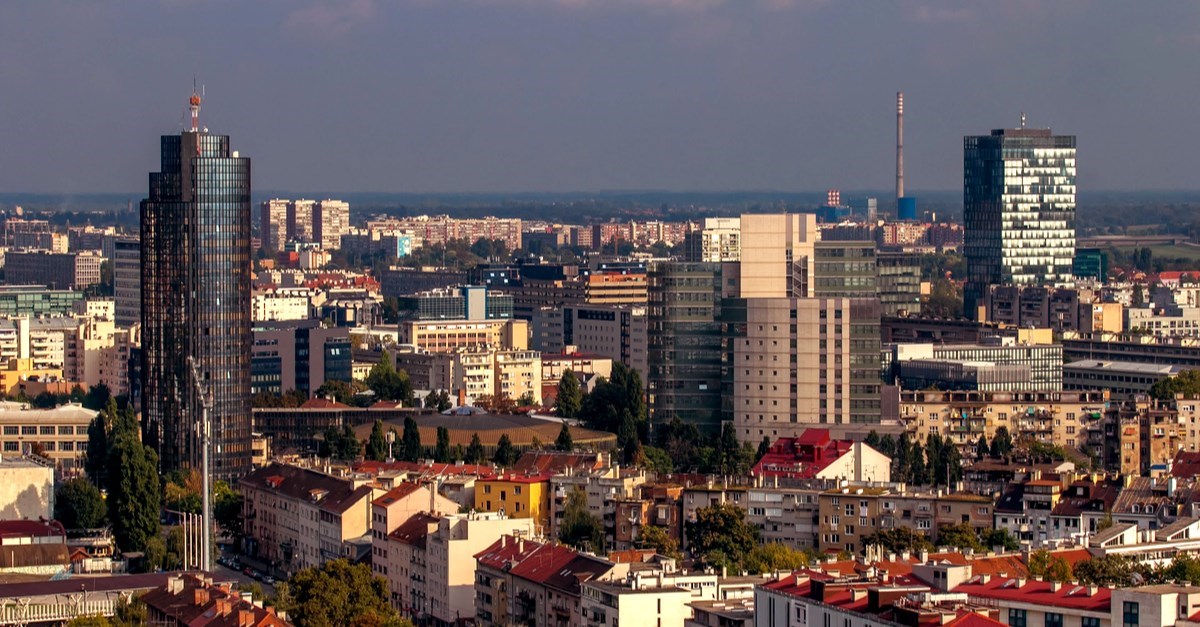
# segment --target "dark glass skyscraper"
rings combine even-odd
[[[200,467],[201,454],[199,427],[202,406],[187,359],[193,358],[204,390],[211,398],[212,468],[215,479],[235,479],[249,470],[251,437],[250,384],[251,331],[250,280],[251,249],[250,160],[230,151],[229,136],[213,135],[196,127],[199,98],[193,96],[193,129],[161,138],[161,171],[149,174],[149,197],[141,202],[141,249],[143,349],[143,412],[147,441],[157,443],[162,471]]]
[[[1065,285],[1071,283],[1075,246],[1076,175],[1076,137],[1053,135],[1050,129],[1029,129],[995,129],[990,136],[969,136],[964,138],[964,249],[967,265],[967,281],[964,293],[965,311],[968,317],[975,317],[975,308],[990,285]]]

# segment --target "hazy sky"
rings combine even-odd
[[[961,136],[1016,124],[1023,109],[1031,124],[1078,136],[1080,189],[1198,189],[1200,131],[1200,2],[979,1],[975,2],[746,0],[7,0],[0,3],[0,192],[144,192],[147,171],[157,168],[158,135],[180,131],[193,76],[208,87],[201,123],[233,137],[234,148],[253,159],[254,188],[302,191],[513,191],[891,188],[894,175],[894,94],[906,93],[906,158],[909,189],[953,189],[961,186]]]

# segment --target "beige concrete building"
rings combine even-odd
[[[864,539],[879,531],[904,527],[929,537],[936,544],[939,527],[968,523],[977,529],[991,529],[993,524],[993,502],[991,498],[967,493],[955,493],[910,491],[898,492],[890,488],[878,487],[846,487],[822,492],[819,496],[819,550],[860,552],[864,547]]]
[[[0,452],[5,456],[17,456],[29,452],[35,444],[40,446],[45,456],[66,474],[73,475],[81,472],[88,442],[87,427],[98,413],[71,403],[51,409],[34,409],[23,403],[0,402]]]
[[[283,199],[272,199],[261,203],[260,212],[259,235],[263,249],[272,254],[281,251],[288,238],[288,201]]]
[[[1088,426],[1101,419],[1109,399],[1108,393],[1075,391],[1049,392],[907,391],[900,393],[900,417],[907,429],[923,442],[931,433],[949,437],[965,452],[970,452],[981,435],[992,441],[997,428],[1004,425],[1014,439],[1026,435],[1072,449],[1080,448],[1086,444]]]
[[[341,247],[341,235],[349,230],[350,224],[350,208],[347,202],[336,200],[326,199],[316,203],[313,209],[313,231],[314,241],[320,244],[321,248],[325,250],[333,250]]]
[[[31,458],[5,452],[0,458],[0,520],[10,521],[25,520],[54,520],[55,470],[53,466]]]
[[[281,288],[255,292],[252,296],[252,321],[257,322],[291,320],[305,320],[310,318],[313,306],[322,304],[313,300],[318,294],[316,290],[305,288]]]
[[[315,201],[303,199],[288,201],[286,214],[287,226],[286,234],[288,239],[302,242],[315,242],[313,222]]]
[[[509,518],[496,513],[457,513],[434,516],[419,512],[387,536],[389,584],[394,606],[405,615],[439,624],[454,624],[459,618],[475,616],[475,595],[476,563],[474,556],[506,535],[532,536],[534,522],[530,519]]]
[[[399,343],[413,345],[417,348],[433,352],[448,352],[455,349],[488,346],[511,350],[528,350],[528,321],[515,319],[502,320],[422,320],[404,321],[399,324],[398,333]]]
[[[330,560],[346,557],[355,558],[359,545],[365,543],[370,529],[372,498],[378,491],[368,475],[335,476],[312,469],[278,463],[272,463],[243,477],[239,484],[244,499],[243,514],[243,527],[250,555],[289,573],[320,565]]]
[[[726,286],[737,290],[729,295],[744,298],[808,297],[813,295],[812,285],[804,279],[813,275],[815,242],[820,239],[814,214],[745,214],[740,217],[741,245],[740,262],[726,270]]]
[[[99,383],[106,385],[114,396],[127,395],[131,393],[130,376],[130,362],[131,352],[141,346],[141,323],[137,323],[127,328],[118,327],[114,330],[112,344],[100,350],[98,371]]]
[[[740,260],[741,246],[741,219],[736,217],[730,218],[719,218],[706,218],[701,228],[688,233],[685,239],[685,253],[686,261],[695,262],[734,262]]]
[[[568,497],[576,489],[582,490],[586,496],[589,513],[603,522],[606,547],[610,550],[627,550],[633,548],[632,542],[617,542],[620,537],[631,537],[631,528],[635,524],[627,519],[622,520],[617,517],[618,506],[624,501],[634,498],[640,486],[647,481],[646,471],[634,469],[623,470],[620,466],[612,466],[589,473],[571,473],[550,477],[550,487],[552,492],[549,537],[558,537]]]

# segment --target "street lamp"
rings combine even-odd
[[[395,440],[395,431],[390,430],[385,434],[385,438],[388,444],[388,456],[387,461],[390,463],[394,461],[393,450],[393,444]]]

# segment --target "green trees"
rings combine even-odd
[[[988,550],[978,537],[974,528],[968,523],[958,523],[960,524],[941,526],[938,531],[938,545],[956,548],[961,550],[970,549],[981,552]]]
[[[994,457],[1002,457],[1007,455],[1013,450],[1013,440],[1006,426],[1001,426],[996,429],[991,446],[991,455]]]
[[[340,430],[332,426],[325,430],[318,454],[322,457],[331,457],[338,460],[348,461],[357,459],[362,450],[362,444],[355,435],[350,425],[346,424]]]
[[[89,480],[82,478],[74,478],[58,486],[55,497],[54,516],[66,529],[89,529],[103,527],[105,523],[105,505],[100,491]]]
[[[497,448],[493,457],[493,462],[497,465],[503,467],[508,467],[514,464],[518,458],[518,454],[507,433],[501,435],[497,444]]]
[[[414,400],[412,386],[407,373],[403,370],[397,371],[389,354],[384,351],[379,362],[370,370],[365,382],[379,400],[400,401],[407,405],[411,406]]]
[[[453,461],[453,452],[451,448],[449,430],[443,426],[437,427],[437,436],[436,445],[434,453],[434,460],[440,463],[447,463]]]
[[[400,451],[398,458],[404,461],[410,461],[414,462],[420,460],[423,454],[423,449],[419,429],[415,420],[410,416],[405,418],[401,440]]]
[[[567,496],[567,500],[564,508],[559,537],[560,541],[577,549],[599,553],[603,553],[605,549],[603,524],[599,518],[590,513],[587,502],[587,495],[581,487],[576,486]]]
[[[143,551],[150,540],[159,536],[159,509],[162,502],[158,469],[158,458],[153,449],[142,444],[135,432],[114,430],[115,440],[108,456],[108,517],[112,525],[115,540],[122,551]]]
[[[1039,549],[1030,554],[1027,565],[1031,575],[1051,581],[1064,582],[1074,579],[1071,566],[1064,558],[1053,555],[1045,549]]]
[[[189,472],[180,470],[168,473],[163,491],[164,495],[164,505],[169,509],[182,512],[199,513],[202,507],[202,476],[198,470],[193,469]]]
[[[645,458],[642,442],[638,433],[638,425],[631,412],[627,408],[623,413],[622,421],[618,433],[618,446],[621,451],[622,463],[626,465],[639,465],[643,463]]]
[[[1186,370],[1175,376],[1169,377],[1155,382],[1150,391],[1153,397],[1160,400],[1174,400],[1176,394],[1181,394],[1192,396],[1200,394],[1200,371],[1194,370]]]
[[[385,437],[384,426],[382,420],[376,419],[372,428],[367,444],[364,455],[366,460],[377,461],[386,461],[388,454],[388,444]]]
[[[471,464],[479,464],[483,462],[485,457],[485,450],[477,433],[473,433],[468,446],[464,454],[464,462]]]
[[[645,442],[648,433],[647,412],[644,395],[644,391],[640,376],[636,371],[619,362],[613,364],[612,377],[608,379],[600,378],[597,382],[593,391],[582,400],[579,416],[592,428],[616,434],[624,421],[624,415],[626,411],[632,416],[639,439]]]
[[[976,460],[982,460],[989,456],[991,451],[985,435],[980,435],[980,437],[976,444]]]
[[[338,559],[299,572],[289,580],[287,590],[293,598],[290,614],[295,623],[307,627],[336,627],[350,625],[399,625],[403,623],[388,601],[390,596],[386,580],[373,574],[366,564],[351,565],[346,559]]]
[[[579,381],[569,368],[564,370],[559,382],[555,404],[556,415],[565,418],[575,418],[579,413],[582,406],[583,396]]]
[[[754,547],[745,558],[743,565],[746,570],[751,573],[768,573],[780,570],[794,571],[808,565],[815,555],[789,547],[781,543],[773,542]]]
[[[697,519],[686,524],[685,530],[689,544],[693,553],[706,564],[715,567],[727,567],[735,571],[741,566],[743,558],[756,546],[759,535],[758,529],[746,521],[744,510],[732,504],[724,503],[699,509],[696,514]]]
[[[863,538],[864,546],[879,546],[886,552],[899,553],[910,551],[932,550],[933,546],[927,537],[907,527],[899,527],[888,530],[880,530]]]
[[[452,405],[449,393],[445,390],[436,390],[431,392],[424,398],[424,404],[426,408],[433,409],[440,413],[450,409]]]
[[[235,537],[240,537],[242,533],[242,520],[243,496],[224,481],[217,481],[213,486],[213,499],[212,504],[214,521],[220,529]]]
[[[641,547],[645,549],[652,549],[658,554],[677,559],[682,557],[677,539],[670,536],[665,528],[653,525],[645,525],[640,527],[638,541]]]
[[[569,452],[573,450],[573,439],[571,435],[569,425],[564,421],[555,442],[555,449],[559,451],[564,451]]]

